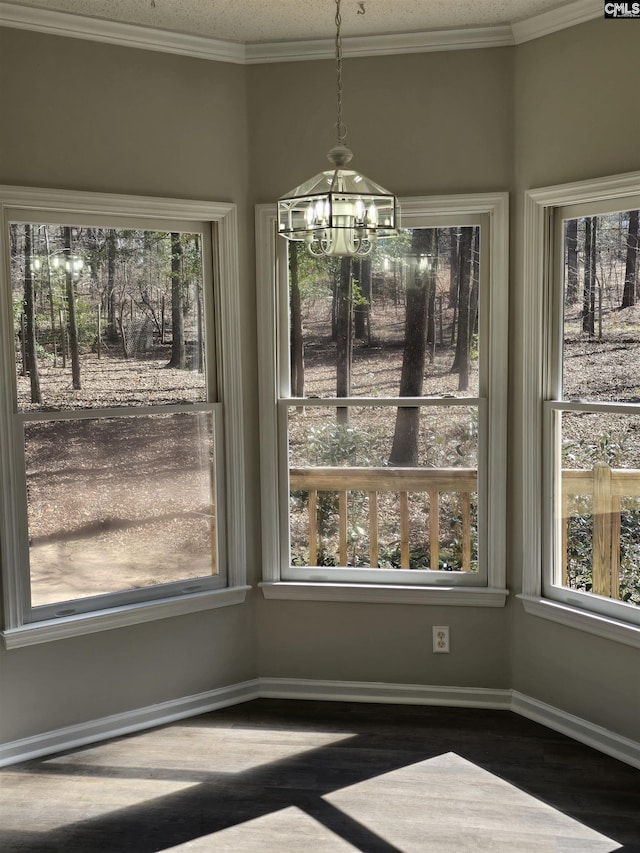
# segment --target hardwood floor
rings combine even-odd
[[[149,853],[168,851],[251,853],[335,853],[357,850],[369,853],[458,853],[462,851],[596,853],[640,853],[640,772],[509,712],[435,707],[259,700],[136,735],[7,768],[0,773],[0,852]]]

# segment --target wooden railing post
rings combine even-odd
[[[467,491],[461,494],[462,514],[462,571],[469,572],[471,568],[471,524],[470,495]]]
[[[429,516],[430,560],[430,570],[439,570],[439,493],[436,491],[429,491]]]
[[[368,495],[369,503],[369,532],[370,554],[370,567],[378,567],[379,559],[378,526],[377,503],[377,491],[369,491]]]
[[[409,530],[408,492],[403,491],[399,493],[400,503],[400,539],[401,561],[401,568],[406,569],[410,568]]]
[[[620,599],[620,550],[621,528],[621,497],[614,495],[611,500],[611,536],[612,540],[611,545],[611,598]]]
[[[309,497],[309,566],[317,566],[317,490],[309,490]]]
[[[611,489],[611,469],[605,463],[597,463],[593,468],[593,528],[592,591],[596,594],[603,596],[610,597],[611,593],[612,568]]]
[[[339,562],[340,566],[347,566],[347,561],[348,557],[347,550],[347,492],[342,490],[339,494]]]
[[[562,535],[562,542],[561,546],[562,552],[562,585],[566,587],[568,579],[568,540],[570,516],[569,515],[569,501],[568,496],[563,490],[561,499],[562,505],[561,527]],[[564,477],[564,472],[562,476]]]

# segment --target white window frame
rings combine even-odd
[[[288,305],[278,305],[279,268],[282,238],[276,234],[276,205],[256,206],[257,294],[260,410],[263,570],[262,592],[266,599],[285,599],[432,604],[503,607],[506,599],[506,455],[508,272],[508,193],[495,193],[433,197],[401,198],[402,228],[451,226],[454,218],[487,217],[489,225],[488,248],[488,291],[486,298],[485,336],[487,381],[489,388],[487,418],[486,503],[480,511],[486,517],[486,581],[484,586],[458,586],[448,583],[444,573],[424,573],[441,576],[434,585],[384,582],[386,570],[367,582],[338,581],[333,569],[329,580],[285,580],[282,571],[282,537],[287,536],[280,509],[285,494],[288,501],[288,472],[280,460],[288,456],[278,429],[279,383],[277,349],[280,343],[278,327],[288,331]],[[357,406],[359,399],[353,398],[350,403]],[[368,398],[360,402],[378,403]]]
[[[241,361],[236,208],[234,204],[3,186],[0,190],[0,294],[0,329],[4,341],[13,341],[12,319],[10,310],[11,276],[8,240],[8,223],[21,214],[32,221],[102,220],[117,228],[124,221],[143,229],[152,221],[157,229],[197,222],[203,231],[211,234],[212,251],[203,255],[206,282],[214,282],[211,314],[215,316],[217,402],[198,408],[212,411],[216,426],[216,442],[221,441],[218,455],[220,484],[224,489],[224,508],[219,517],[219,535],[224,544],[220,550],[227,582],[222,588],[213,578],[193,590],[194,582],[185,579],[181,589],[169,584],[166,591],[155,585],[133,595],[115,594],[100,597],[102,608],[49,618],[48,608],[35,608],[47,616],[41,619],[29,609],[25,581],[24,508],[17,505],[24,493],[24,470],[19,463],[22,452],[15,428],[15,360],[7,343],[0,357],[0,378],[6,391],[0,402],[0,465],[3,483],[0,492],[4,621],[1,635],[6,648],[20,647],[244,602],[248,588],[246,583],[243,431],[241,397]],[[81,417],[118,416],[117,410],[85,410]],[[135,414],[171,412],[173,406],[140,408]]]
[[[545,446],[551,447],[553,440],[553,391],[549,366],[558,346],[548,325],[549,311],[558,310],[559,299],[554,290],[554,241],[557,237],[554,214],[558,209],[572,205],[587,205],[594,213],[630,209],[635,206],[632,197],[640,195],[640,171],[620,175],[531,190],[526,193],[524,202],[523,309],[523,353],[521,382],[523,401],[521,442],[526,451],[523,456],[522,482],[523,573],[522,593],[518,595],[527,613],[629,645],[640,648],[640,625],[628,621],[630,604],[602,600],[590,594],[566,589],[554,583],[551,493],[553,474],[552,452],[545,453]],[[562,404],[562,409],[581,408],[579,404]],[[598,406],[589,404],[588,408],[595,410]]]

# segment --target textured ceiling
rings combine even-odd
[[[327,38],[334,34],[335,0],[12,0],[14,5],[66,12],[80,15],[249,44],[256,43]],[[511,24],[573,3],[560,0],[362,0],[342,0],[342,32],[345,37],[420,32],[442,29],[493,26]]]

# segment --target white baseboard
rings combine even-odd
[[[260,678],[195,695],[71,726],[0,745],[0,767],[75,748],[99,741],[136,732],[258,698],[268,698],[485,708],[509,710],[555,730],[630,765],[640,769],[640,744],[580,718],[518,692],[507,689],[453,687],[277,678]]]
[[[260,695],[265,698],[310,699],[329,701],[434,705],[502,709],[509,710],[511,702],[511,690],[450,687],[364,682],[323,681],[316,680],[275,678],[260,678]]]
[[[259,697],[259,683],[257,679],[194,695],[70,726],[0,745],[0,767],[87,745],[99,741],[132,733],[254,699]]]
[[[640,743],[614,733],[600,726],[516,691],[512,691],[511,710],[530,719],[632,766],[640,769]]]

